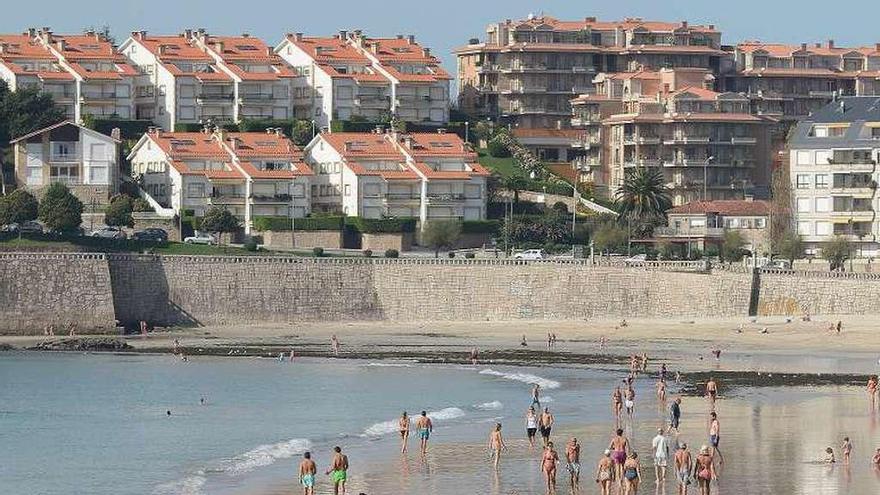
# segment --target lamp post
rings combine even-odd
[[[464,123],[465,125],[465,143],[468,144],[469,144],[469,121],[466,120]]]
[[[708,167],[710,162],[714,160],[714,156],[709,155],[705,160],[703,169],[704,173],[703,188],[703,193],[702,197],[703,201],[707,201],[707,173]]]

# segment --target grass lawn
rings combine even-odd
[[[485,148],[477,149],[479,157],[479,163],[490,170],[496,172],[503,177],[518,174],[527,177],[528,175],[515,161],[513,157],[502,158],[492,157]]]

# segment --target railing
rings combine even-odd
[[[671,227],[658,227],[654,229],[654,234],[659,236],[680,237],[702,236],[713,237],[720,237],[724,235],[724,228],[710,227],[700,227],[682,228],[673,226]]]
[[[241,193],[217,193],[216,191],[207,198],[213,203],[236,203],[243,202],[245,198],[245,195]]]
[[[271,101],[277,99],[286,99],[286,97],[284,96],[276,98],[273,94],[259,93],[243,93],[238,96],[243,101]]]
[[[444,193],[442,194],[432,193],[427,194],[427,199],[431,202],[443,202],[460,201],[466,199],[464,194],[456,193]]]
[[[412,193],[388,193],[383,197],[387,200],[395,201],[398,200],[417,200],[421,199],[420,194]]]
[[[252,194],[250,198],[255,202],[289,202],[292,200],[292,196],[289,194],[276,194],[270,195],[256,194]]]
[[[58,183],[70,186],[73,185],[82,185],[82,180],[77,177],[50,177],[49,180],[50,183]]]
[[[83,92],[81,95],[82,99],[113,99],[117,98],[117,93],[113,92]]]
[[[78,149],[72,153],[63,153],[65,154],[57,153],[50,153],[49,162],[78,162],[82,159]]]
[[[757,140],[756,138],[752,137],[732,137],[730,140],[732,144],[756,144]]]
[[[197,99],[205,101],[229,101],[233,100],[234,96],[233,94],[206,93],[201,93],[197,95]]]

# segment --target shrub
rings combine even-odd
[[[296,218],[294,222],[296,230],[305,231],[338,231],[342,230],[344,218],[340,216],[329,216],[325,217],[318,217]],[[289,217],[281,216],[261,216],[253,218],[253,226],[255,231],[291,231],[291,221]]]
[[[391,233],[414,232],[417,220],[416,218],[405,217],[401,218],[390,218],[374,219],[358,217],[346,217],[344,223],[360,233]]]
[[[436,220],[428,222],[423,235],[425,244],[435,250],[435,257],[438,257],[440,249],[449,249],[453,247],[459,239],[461,231],[460,223],[456,221],[441,221]]]
[[[22,223],[36,219],[38,215],[38,201],[32,194],[23,189],[17,189],[8,195],[0,197],[0,224],[17,223]]]
[[[455,258],[455,252],[450,252],[449,251],[448,256],[450,259]]]
[[[560,213],[565,214],[569,213],[569,211],[568,207],[565,202],[559,201],[555,202],[552,207],[554,211],[556,211]]]
[[[134,227],[134,222],[132,215],[133,210],[131,197],[124,195],[117,195],[112,198],[108,207],[106,207],[104,221],[107,226],[119,226]]]
[[[461,224],[461,233],[483,233],[496,234],[501,230],[502,222],[498,220],[474,220],[470,221],[463,221]]]
[[[465,252],[465,258],[470,259],[474,259],[475,257],[475,253],[471,252],[467,252],[466,254]]]
[[[82,222],[83,203],[74,196],[65,185],[58,183],[53,183],[48,188],[38,208],[38,217],[48,230],[60,232],[70,232],[78,228]]]
[[[487,144],[487,150],[491,157],[502,158],[510,157],[511,155],[510,151],[504,143],[496,137],[490,140]]]
[[[387,258],[398,258],[399,254],[398,250],[394,249],[387,249],[383,255]]]
[[[373,253],[372,250],[368,249],[364,249],[366,250],[363,250],[363,256],[367,258],[368,258],[372,257]]]
[[[314,247],[312,250],[313,254],[317,257],[321,257],[324,256],[324,249],[321,247]]]
[[[257,242],[254,238],[250,238],[245,241],[244,245],[244,249],[248,251],[254,252],[258,250],[258,246]]]
[[[136,198],[132,203],[132,210],[135,212],[153,212],[154,210],[147,200],[142,198]]]

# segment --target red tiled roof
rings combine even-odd
[[[5,45],[3,53],[0,53],[0,59],[9,60],[24,59],[57,60],[42,44],[35,41],[27,35],[5,35],[0,35],[0,44]]]
[[[311,56],[314,59],[318,61],[329,62],[333,61],[338,62],[344,61],[351,62],[356,62],[367,65],[371,63],[369,59],[345,41],[335,37],[305,37],[298,41],[293,36],[289,36],[288,40]]]
[[[419,176],[405,165],[400,165],[401,168],[394,170],[387,170],[369,169],[360,163],[356,162],[346,162],[346,166],[356,175],[361,176],[374,176],[381,177],[386,180],[420,180]]]
[[[761,68],[759,69],[748,69],[740,71],[738,75],[744,76],[767,77],[788,77],[792,76],[803,77],[823,77],[832,78],[847,77],[846,73],[834,69],[812,68]]]
[[[681,23],[656,21],[644,20],[640,18],[626,18],[622,20],[616,20],[604,21],[596,19],[585,19],[573,21],[562,21],[549,16],[536,16],[530,19],[514,21],[515,26],[529,25],[534,26],[547,25],[557,30],[582,30],[588,28],[598,30],[610,30],[618,28],[629,30],[639,28],[655,32],[670,32],[676,30],[687,30],[695,32],[714,33],[719,32],[713,27],[702,25],[690,25],[685,26]]]
[[[691,86],[687,86],[675,91],[670,94],[671,99],[688,94],[693,95],[702,100],[716,100],[720,93],[703,88]]]
[[[457,134],[451,133],[410,133],[406,134],[412,141],[412,147],[408,149],[415,157],[430,156],[450,156],[461,157],[476,160],[476,155]]]
[[[715,201],[697,201],[678,206],[668,210],[667,214],[707,214],[712,213],[724,216],[769,216],[770,208],[769,202],[761,200],[717,200]]]
[[[213,59],[201,49],[190,44],[187,39],[180,35],[166,36],[158,36],[148,35],[142,39],[135,36],[135,40],[144,46],[154,55],[165,61],[183,60],[192,61],[213,62]],[[165,51],[160,55],[160,46]]]
[[[481,167],[481,171],[437,171],[433,169],[425,163],[421,162],[417,162],[413,165],[419,172],[429,179],[448,180],[468,180],[476,176],[488,175],[488,173],[484,174],[482,172],[486,170]]]
[[[383,134],[347,132],[338,132],[334,133],[321,133],[322,138],[341,155],[347,157],[367,157],[379,159],[380,158],[387,157],[403,160],[403,156],[390,140]]]

